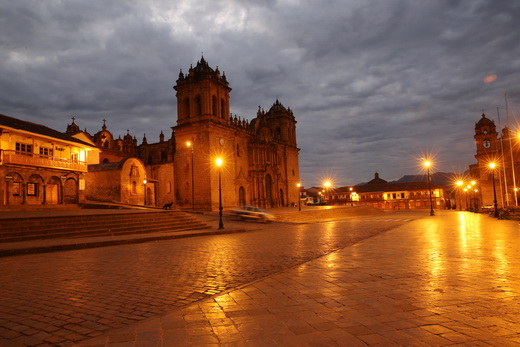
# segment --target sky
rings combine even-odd
[[[149,143],[158,142],[161,130],[168,138],[177,119],[176,97],[173,89],[181,69],[185,72],[203,56],[210,66],[225,73],[231,88],[231,113],[251,121],[260,106],[267,111],[277,100],[293,110],[297,123],[297,143],[300,150],[300,174],[303,186],[321,185],[325,179],[332,179],[334,186],[352,185],[370,180],[377,171],[381,178],[391,181],[408,174],[421,174],[420,158],[428,157],[434,161],[433,171],[462,173],[475,161],[474,127],[483,112],[497,124],[499,115],[502,128],[508,122],[513,131],[520,119],[520,0],[442,0],[428,1],[406,0],[168,0],[162,1],[140,0],[66,0],[0,0],[0,113],[65,131],[73,116],[77,125],[93,134],[100,131],[105,118],[108,129],[116,138],[130,132],[141,143],[145,133]],[[506,115],[505,93],[510,109]]]

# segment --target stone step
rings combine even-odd
[[[106,236],[142,233],[182,231],[209,228],[209,226],[186,213],[178,211],[169,211],[165,212],[135,213],[113,214],[104,214],[84,216],[74,216],[4,219],[0,220],[0,243],[55,238],[67,238],[99,236]]]
[[[89,231],[117,231],[127,229],[136,229],[143,228],[145,229],[151,226],[163,226],[173,228],[171,229],[182,227],[186,225],[191,226],[201,224],[201,222],[194,220],[162,220],[160,221],[156,221],[152,223],[144,221],[133,221],[122,223],[111,223],[108,225],[94,223],[90,224],[91,223],[70,224],[66,227],[59,225],[53,225],[41,227],[36,230],[28,230],[24,228],[13,229],[0,233],[0,238],[3,237],[31,234],[62,233],[66,234],[69,233]]]
[[[139,234],[162,232],[170,232],[190,230],[197,230],[210,228],[206,224],[194,223],[192,224],[185,224],[181,226],[149,226],[146,228],[121,228],[118,230],[95,230],[66,233],[52,233],[33,234],[4,237],[0,239],[0,243],[16,242],[47,239],[60,238],[71,238],[94,237]]]
[[[166,216],[150,218],[143,216],[137,219],[128,217],[124,218],[104,218],[100,216],[86,220],[80,218],[60,217],[59,219],[53,218],[45,218],[33,220],[28,219],[13,221],[7,224],[5,219],[1,223],[0,235],[34,228],[39,230],[62,229],[70,229],[95,228],[99,227],[108,228],[119,226],[123,224],[127,226],[142,225],[146,225],[150,223],[171,223],[178,224],[193,221],[193,217],[182,216]]]

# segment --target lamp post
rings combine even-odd
[[[459,191],[459,203],[460,201],[459,207],[460,212],[462,209],[462,198],[461,193],[462,195],[461,191],[463,183],[461,180],[460,180],[455,183],[458,185]]]
[[[478,189],[474,189],[474,212],[477,213],[478,213],[478,207],[476,198],[476,194],[478,191]]]
[[[430,161],[426,159],[424,162],[424,165],[427,169],[428,188],[429,192],[430,208],[430,216],[434,216],[435,215],[433,207],[432,197],[432,193],[430,181],[430,169],[431,163]]]
[[[221,167],[223,163],[223,159],[221,158],[217,158],[215,162],[218,168],[218,180],[219,200],[219,225],[218,230],[220,230],[224,229],[224,226],[222,216],[222,209],[223,211],[222,203],[222,199],[221,178]]]
[[[331,199],[330,192],[329,187],[330,189],[331,183],[330,181],[326,181],[325,183],[324,181],[324,185],[326,189],[326,192],[330,194],[327,196],[327,199],[329,203]]]
[[[187,140],[186,145],[188,148],[191,148],[191,176],[192,200],[192,211],[195,211],[194,200],[194,166],[193,168],[194,160],[194,151],[193,144],[189,141],[188,142]]]
[[[492,161],[489,165],[490,170],[491,168],[492,174],[493,191],[494,197],[494,201],[493,199],[494,205],[494,217],[497,218],[499,217],[497,200],[496,193],[495,176],[495,172],[496,164],[493,162]]]
[[[298,211],[301,211],[301,184],[299,183],[297,183],[298,191]]]
[[[470,188],[473,192],[473,203],[471,204],[472,206],[473,212],[476,212],[476,206],[477,208],[476,199],[476,189],[474,188],[476,184],[476,182],[477,181],[473,180],[470,182],[471,184]]]
[[[144,190],[144,204],[146,207],[146,188],[147,180],[145,179],[143,180]]]

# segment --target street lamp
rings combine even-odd
[[[191,177],[192,183],[191,181],[192,195],[192,211],[195,211],[194,200],[194,166],[193,168],[194,162],[194,149],[193,144],[189,141],[188,142],[187,140],[186,145],[188,148],[191,148]]]
[[[459,199],[460,203],[459,206],[459,210],[462,210],[462,195],[461,190],[463,183],[464,182],[460,180],[455,183],[458,185],[459,189],[459,196],[460,194]]]
[[[476,202],[476,189],[473,187],[476,185],[476,181],[474,180],[473,180],[470,182],[471,184],[470,188],[473,190],[473,203],[471,204],[472,206],[473,212],[476,212],[477,205]]]
[[[474,212],[477,213],[478,213],[478,207],[476,198],[476,194],[478,191],[478,189],[474,189],[474,205],[475,203]]]
[[[147,180],[145,179],[143,180],[144,190],[144,204],[146,207],[146,188]]]
[[[495,176],[495,171],[496,165],[494,162],[490,162],[492,163],[489,163],[489,168],[491,169],[492,173],[493,192],[494,196],[494,217],[497,218],[499,217],[497,201],[496,193]]]
[[[301,211],[301,184],[299,183],[297,183],[298,191],[298,211]]]
[[[219,199],[219,225],[218,230],[220,230],[224,229],[224,226],[222,216],[222,209],[223,211],[222,202],[222,198],[221,177],[221,167],[223,163],[223,159],[218,157],[215,161],[216,166],[217,164],[218,170],[218,179]]]
[[[327,199],[330,203],[331,198],[330,195],[330,189],[329,191],[331,184],[331,182],[329,181],[325,181],[324,184],[325,188],[324,193],[326,189],[327,194],[328,192],[329,194],[327,197]]]
[[[430,169],[431,163],[430,161],[426,159],[423,164],[427,169],[428,188],[429,192],[430,208],[430,216],[434,216],[435,215],[433,207],[432,196],[432,192],[430,182]]]

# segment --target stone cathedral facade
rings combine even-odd
[[[220,73],[218,67],[214,69],[202,58],[195,67],[191,67],[186,75],[181,71],[174,87],[177,93],[177,125],[173,127],[175,142],[174,169],[175,183],[175,195],[178,203],[188,205],[195,204],[195,209],[206,210],[216,210],[218,206],[219,170],[221,177],[221,188],[224,207],[251,205],[263,207],[275,207],[286,206],[297,203],[299,191],[297,185],[300,181],[298,157],[299,150],[296,143],[296,121],[291,109],[283,106],[277,99],[267,112],[259,107],[255,118],[250,121],[232,116],[230,112],[230,95],[231,89],[225,75]],[[214,164],[217,157],[223,158],[223,164],[220,169]]]

